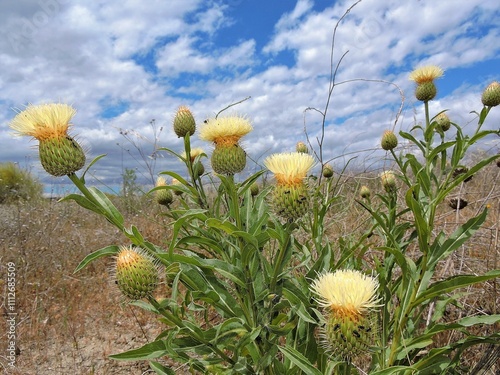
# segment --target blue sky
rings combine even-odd
[[[77,108],[72,133],[90,149],[88,158],[104,153],[108,154],[91,171],[96,182],[119,186],[124,168],[134,168],[144,181],[147,177],[137,146],[147,155],[153,151],[154,144],[179,151],[183,146],[172,130],[172,120],[177,107],[185,104],[192,109],[198,124],[232,103],[251,97],[227,113],[245,115],[252,121],[255,130],[243,139],[243,145],[251,159],[247,172],[259,169],[264,157],[274,152],[293,151],[297,141],[305,141],[304,123],[314,147],[321,130],[321,118],[313,111],[303,112],[308,106],[324,110],[328,91],[332,31],[338,19],[355,1],[228,0],[125,1],[12,0],[0,2],[0,69],[0,162],[13,161],[30,168],[46,185],[66,182],[65,178],[51,178],[41,168],[37,159],[36,141],[13,137],[7,123],[15,116],[14,108],[23,108],[28,103],[66,102]],[[358,156],[353,164],[361,169],[390,167],[378,143],[384,129],[406,130],[423,118],[422,107],[413,97],[413,83],[408,80],[408,73],[418,66],[432,64],[442,66],[446,75],[438,81],[438,96],[430,105],[434,114],[447,108],[453,121],[472,128],[474,117],[469,112],[481,109],[480,94],[489,83],[500,78],[500,7],[496,0],[433,1],[429,0],[385,1],[361,0],[338,27],[334,55],[334,64],[347,51],[338,73],[337,82],[358,79],[384,80],[396,84],[404,92],[403,113],[394,123],[402,99],[393,85],[358,80],[335,87],[326,120],[324,155],[339,170],[350,156]],[[156,161],[156,172],[167,169],[183,173],[176,159],[164,153]],[[499,128],[500,110],[494,109],[485,127]],[[487,138],[480,147],[496,152],[500,147],[497,139]],[[193,144],[211,153],[211,147],[194,135]]]

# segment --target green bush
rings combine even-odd
[[[19,168],[19,166],[11,162],[6,163],[0,163],[0,203],[8,203],[20,200],[26,200],[39,199],[42,195],[43,188],[42,184],[31,175],[29,171]]]

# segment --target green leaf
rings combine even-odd
[[[80,263],[75,270],[74,273],[76,273],[84,268],[93,261],[99,258],[106,256],[114,255],[118,253],[119,249],[119,247],[115,245],[112,245],[98,250],[86,256]]]
[[[74,200],[77,204],[84,208],[94,212],[100,215],[104,214],[103,213],[102,210],[87,198],[84,196],[77,194],[70,194],[60,199],[59,202],[70,200]]]
[[[440,236],[437,237],[431,247],[431,251],[429,259],[429,267],[433,268],[440,260],[445,258],[461,246],[479,229],[486,219],[487,213],[486,208],[481,214],[468,220],[468,221],[455,230],[455,232],[442,244],[440,240]]]
[[[410,366],[392,366],[392,367],[385,369],[373,372],[370,372],[370,375],[389,375],[393,374],[398,375],[415,374],[416,369]]]
[[[166,347],[164,340],[156,340],[156,341],[146,344],[140,348],[127,351],[122,353],[111,355],[110,356],[111,359],[120,360],[144,360],[158,358],[162,357],[168,353],[167,345]]]
[[[170,369],[171,368],[166,367],[159,363],[158,362],[150,361],[149,364],[151,369],[153,369],[156,373],[158,375],[175,375],[175,374],[174,370]]]
[[[477,283],[489,280],[500,276],[500,269],[498,270],[493,270],[484,274],[479,276],[473,275],[460,275],[451,277],[442,281],[438,281],[433,284],[428,288],[422,291],[417,297],[412,306],[417,306],[422,303],[430,299],[438,297],[443,294],[453,291],[456,289],[468,286]]]
[[[90,187],[88,190],[96,200],[100,206],[106,214],[106,216],[113,224],[117,224],[121,227],[123,227],[124,219],[120,213],[109,199],[105,194],[95,187]]]
[[[277,347],[285,356],[288,359],[297,366],[308,375],[322,375],[322,373],[311,364],[308,359],[299,352],[293,348],[289,346],[283,346]]]

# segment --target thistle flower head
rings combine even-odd
[[[428,82],[432,82],[439,77],[443,76],[444,72],[442,68],[434,65],[430,65],[428,66],[424,66],[417,68],[410,73],[409,78],[410,80],[414,81],[419,85]]]
[[[394,132],[389,130],[385,130],[382,136],[381,141],[381,145],[382,149],[388,151],[393,149],[397,147],[398,143],[398,141],[397,137]]]
[[[171,191],[172,190],[164,189],[160,189],[155,191],[155,198],[158,203],[162,205],[164,205],[168,207],[173,201],[173,195]],[[161,176],[159,176],[156,181],[155,187],[167,186],[167,184],[165,178]]]
[[[370,197],[371,193],[370,189],[366,186],[361,186],[360,191],[360,196],[364,199],[368,199]]]
[[[204,125],[200,129],[200,138],[203,140],[215,143],[215,145],[226,145],[231,146],[237,144],[240,139],[254,129],[247,118],[239,116],[231,116],[229,117],[220,117],[207,120]]]
[[[30,105],[23,111],[19,112],[11,122],[10,127],[14,130],[16,135],[22,135],[31,136],[39,141],[39,150],[40,160],[43,167],[48,173],[54,176],[59,176],[68,175],[77,171],[84,166],[86,158],[84,150],[76,140],[68,135],[68,130],[71,125],[70,122],[76,111],[69,105],[58,103],[35,105]]]
[[[159,274],[157,262],[142,249],[129,246],[121,246],[116,258],[116,279],[118,287],[125,296],[133,300],[138,300],[148,296],[156,289],[159,281]]]
[[[377,307],[379,302],[377,296],[378,282],[374,277],[368,276],[356,270],[338,270],[334,272],[328,272],[321,275],[314,281],[311,288],[314,293],[318,295],[318,302],[321,306],[334,311],[337,315],[355,318],[366,313],[370,309]]]
[[[378,281],[373,277],[365,275],[358,271],[352,270],[339,270],[319,275],[310,288],[318,297],[318,304],[324,308],[323,316],[326,324],[321,328],[322,343],[325,348],[342,359],[350,361],[361,353],[367,350],[373,341],[376,333],[376,322],[373,318],[373,310],[378,307],[380,301],[377,297]]]
[[[445,112],[443,112],[436,116],[435,120],[437,124],[437,128],[442,131],[444,132],[450,129],[451,125],[451,122],[448,116]]]
[[[307,145],[303,142],[299,141],[296,145],[296,152],[303,153],[308,153],[308,149]]]
[[[296,153],[284,153],[274,154],[265,159],[264,164],[275,176],[278,185],[293,186],[293,185],[302,184],[308,172],[313,166],[315,162],[314,158],[308,154],[294,152]]]
[[[380,174],[381,183],[386,192],[394,192],[396,189],[396,177],[393,171],[385,171]]]
[[[333,167],[329,164],[326,164],[323,166],[322,173],[325,178],[329,178],[333,177],[334,173]]]
[[[178,107],[178,109],[174,117],[173,123],[173,127],[174,131],[178,137],[183,137],[187,134],[192,135],[194,134],[196,127],[195,119],[192,113],[189,108],[185,106]]]
[[[481,100],[482,100],[483,105],[487,106],[492,107],[496,106],[500,104],[500,83],[496,81],[494,81],[486,87],[482,94]]]
[[[16,132],[15,134],[21,136],[31,136],[40,141],[62,138],[66,136],[69,128],[71,119],[76,114],[76,110],[67,104],[57,103],[34,105],[28,105],[25,110],[19,112],[10,123],[10,127]]]

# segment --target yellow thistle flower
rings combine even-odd
[[[440,77],[443,76],[444,72],[442,68],[432,65],[428,65],[430,66],[425,66],[417,68],[409,74],[409,79],[416,82],[418,86],[419,85],[427,82],[431,82]]]
[[[54,176],[61,176],[70,174],[76,172],[84,166],[86,158],[85,153],[81,146],[73,138],[68,135],[68,130],[71,126],[70,121],[77,111],[70,106],[60,103],[51,103],[53,104],[30,105],[24,110],[18,113],[10,123],[10,127],[15,131],[15,135],[22,136],[29,136],[33,137],[39,141],[39,150],[40,160],[43,167],[48,173]]]
[[[56,103],[51,104],[33,105],[29,104],[24,111],[19,112],[11,122],[10,127],[16,131],[16,135],[21,136],[31,136],[41,141],[57,138],[66,137],[72,117],[76,114],[76,110],[67,104]]]
[[[200,138],[214,143],[215,147],[211,157],[211,163],[215,173],[227,175],[233,175],[242,171],[246,165],[246,153],[238,143],[241,138],[253,129],[248,119],[237,116],[208,119],[200,130]]]
[[[279,185],[294,186],[292,185],[302,184],[303,180],[306,176],[308,172],[313,166],[315,162],[314,157],[308,154],[295,152],[296,153],[284,153],[274,154],[270,156],[264,161],[264,165],[273,173]]]
[[[321,275],[313,282],[312,289],[318,296],[318,303],[323,307],[328,308],[340,315],[356,318],[368,311],[366,310],[379,306],[379,300],[376,293],[379,285],[377,280],[358,271],[354,270],[338,270],[334,272],[328,272]]]
[[[373,318],[372,311],[379,306],[380,299],[376,296],[379,284],[376,278],[365,275],[355,270],[338,270],[319,275],[310,288],[317,296],[318,304],[325,309],[324,315],[325,324],[322,328],[322,343],[325,348],[332,351],[336,355],[344,359],[350,360],[369,348],[373,341],[376,331],[376,322]]]
[[[238,116],[231,116],[229,117],[215,118],[207,120],[205,124],[200,129],[200,138],[203,140],[215,143],[217,145],[235,145],[245,135],[252,131],[253,128],[248,119]]]
[[[427,102],[435,98],[437,91],[436,85],[434,84],[434,80],[442,76],[443,75],[443,71],[440,67],[431,65],[432,66],[426,66],[415,69],[414,71],[410,73],[409,79],[415,81],[417,85],[415,92],[415,96],[419,101]]]
[[[277,184],[271,196],[271,202],[277,215],[288,221],[292,221],[301,217],[308,211],[309,201],[307,186],[304,183],[304,179],[314,164],[314,159],[310,154],[297,153],[284,153],[271,155],[264,161],[264,165],[274,174]]]

